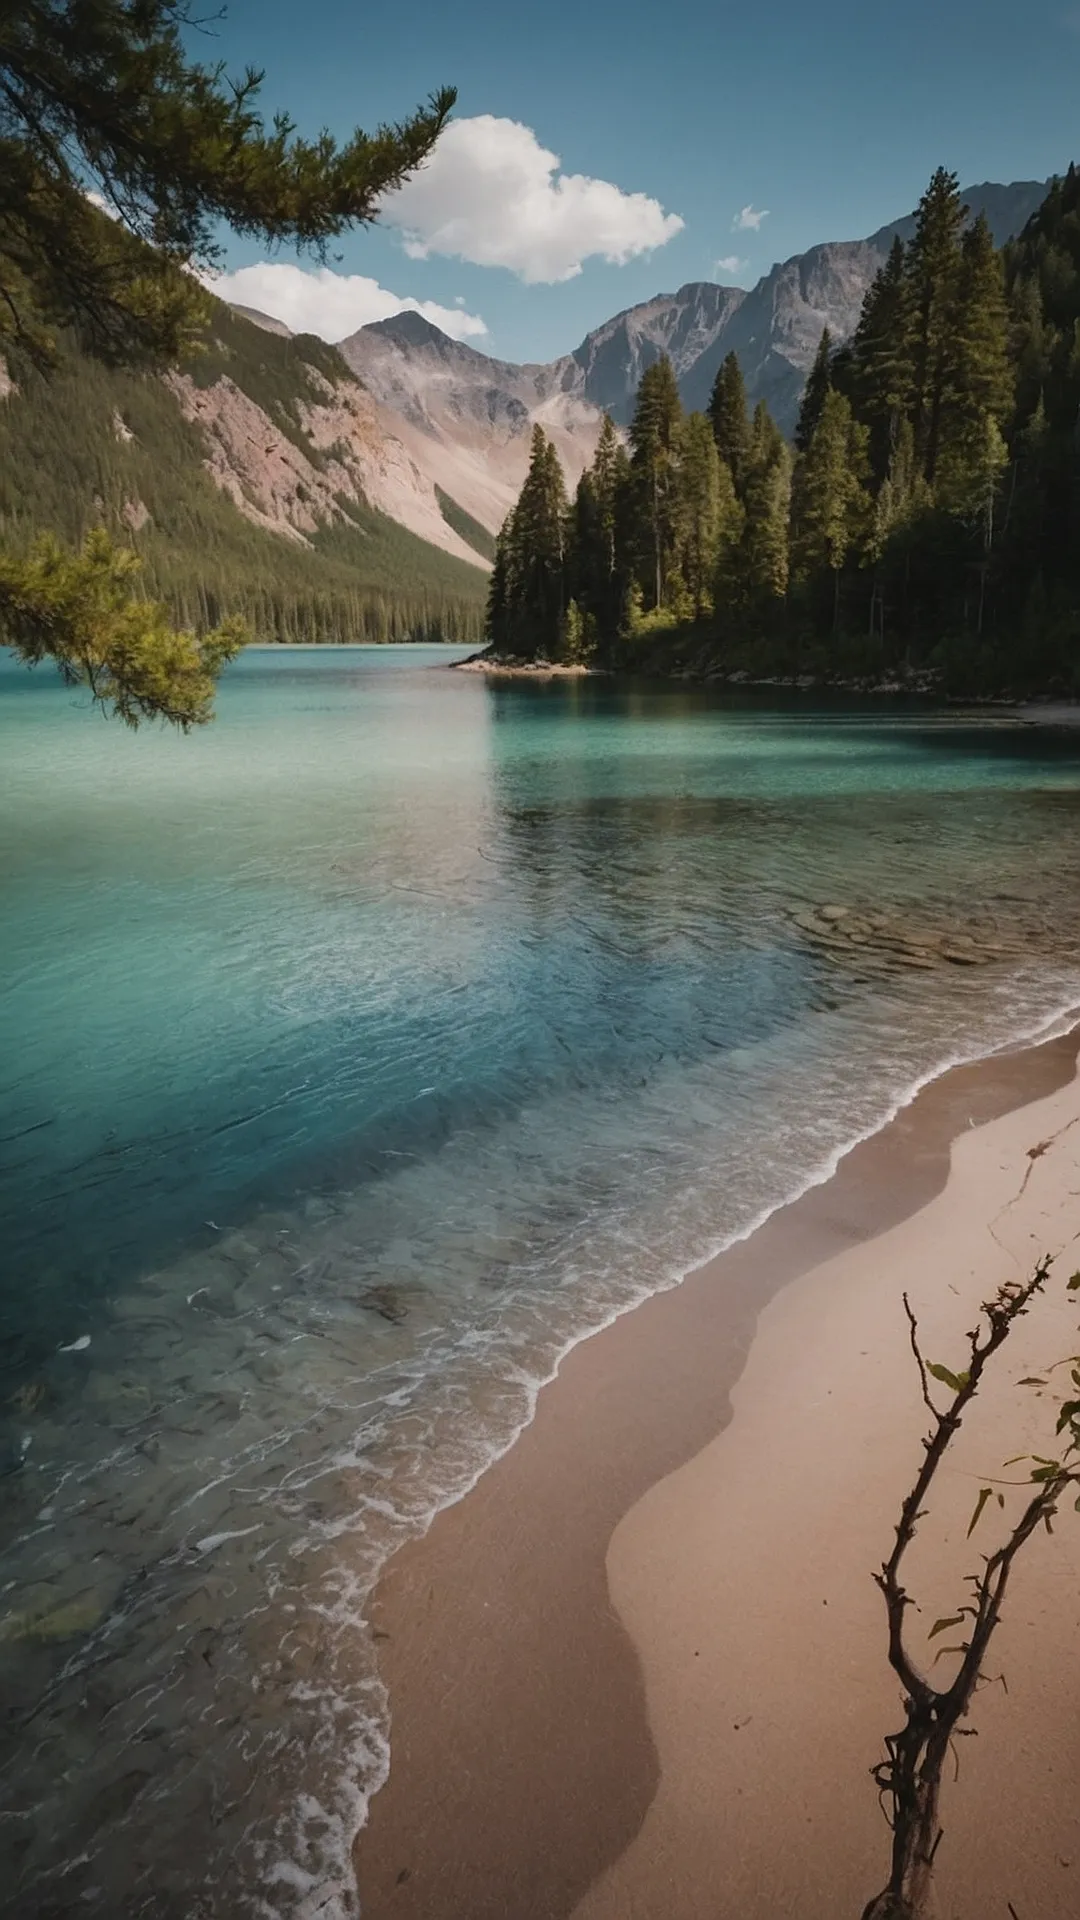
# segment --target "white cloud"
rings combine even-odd
[[[340,274],[326,267],[310,270],[288,263],[263,262],[228,273],[206,276],[207,285],[223,300],[253,307],[285,323],[292,331],[313,333],[334,344],[363,326],[407,310],[418,312],[452,338],[461,339],[487,334],[483,318],[458,308],[396,295],[366,276]]]
[[[732,223],[732,231],[759,231],[763,222],[769,215],[769,210],[756,210],[751,204],[742,208]]]
[[[720,258],[714,262],[714,271],[733,275],[737,275],[747,267],[749,262],[736,255],[732,254]]]
[[[513,271],[527,284],[564,282],[580,274],[584,260],[594,255],[619,266],[667,242],[684,227],[681,217],[666,213],[658,201],[640,193],[626,193],[610,182],[559,172],[560,157],[542,147],[532,129],[514,120],[487,115],[451,121],[424,167],[381,204],[381,216],[403,233],[405,253],[416,260],[439,254]]]

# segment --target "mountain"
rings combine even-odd
[[[409,311],[367,326],[340,343],[339,350],[431,486],[491,531],[498,529],[517,496],[525,471],[532,425],[538,420],[558,448],[569,483],[573,487],[594,453],[601,420],[601,410],[585,395],[583,382],[563,379],[564,362],[521,366],[500,362],[448,337],[419,314]]]
[[[1044,201],[1051,185],[1051,180],[1015,182],[1008,184],[985,182],[962,190],[962,196],[973,218],[983,212],[998,246],[1017,236]],[[914,236],[917,217],[912,213],[878,230],[871,238],[871,243],[886,252],[896,236],[907,241]]]
[[[316,338],[261,325],[218,304],[205,350],[183,368],[161,376],[107,368],[67,345],[55,372],[47,379],[13,354],[0,396],[0,536],[16,544],[47,528],[72,541],[99,523],[131,542],[142,556],[146,585],[187,622],[239,612],[249,616],[261,637],[284,639],[383,639],[443,635],[471,640],[479,636],[486,585],[484,529],[440,499],[337,351]]]
[[[554,439],[571,486],[592,457],[604,409],[626,425],[642,372],[663,353],[670,354],[687,407],[702,408],[723,355],[738,351],[751,399],[764,397],[785,429],[793,426],[801,388],[824,324],[842,341],[854,326],[866,288],[896,233],[910,234],[910,216],[861,241],[825,243],[776,266],[750,291],[697,281],[629,309],[590,332],[575,351],[547,364],[514,366],[452,340],[418,314],[407,312],[364,328],[334,348],[253,309],[217,307],[206,351],[167,378],[108,370],[69,347],[49,381],[18,361],[0,365],[0,536],[18,542],[47,527],[70,539],[101,523],[131,540],[143,558],[147,583],[184,621],[244,611],[267,638],[398,638],[436,632],[471,639],[479,635],[493,536],[520,491],[534,421]],[[974,211],[985,211],[999,242],[1021,229],[1046,194],[1043,182],[971,187],[965,196]]]
[[[881,229],[865,241],[823,243],[776,266],[744,297],[725,328],[679,380],[683,399],[688,408],[704,408],[720,362],[730,350],[738,354],[752,402],[764,398],[785,433],[793,431],[804,381],[826,325],[837,344],[848,338],[856,325],[865,293],[897,235],[906,240],[915,232],[914,214]],[[1023,182],[1005,186],[985,183],[962,190],[972,217],[985,213],[998,246],[1019,232],[1044,200],[1050,182]]]
[[[660,295],[648,302],[622,312],[586,336],[574,353],[556,363],[562,383],[579,384],[584,397],[626,424],[629,420],[638,384],[645,369],[666,352],[681,381],[724,333],[746,296],[743,290],[706,281],[685,284],[674,296]]]
[[[824,243],[773,267],[750,291],[697,281],[621,312],[588,334],[576,350],[550,363],[526,366],[502,362],[452,340],[417,313],[407,312],[367,326],[340,343],[340,350],[437,495],[445,491],[487,529],[496,530],[515,499],[525,473],[532,424],[538,420],[556,442],[571,487],[593,454],[602,410],[628,425],[640,376],[664,352],[671,358],[686,407],[704,408],[718,367],[728,352],[738,352],[751,402],[764,398],[784,431],[793,431],[804,381],[825,325],[839,344],[857,323],[862,301],[896,234],[908,239],[915,226],[912,214],[862,240]],[[1045,197],[1048,182],[1019,182],[1008,185],[985,183],[964,190],[972,214],[985,213],[998,244],[1020,231]]]

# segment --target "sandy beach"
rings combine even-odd
[[[756,1235],[571,1352],[522,1438],[469,1495],[391,1562],[374,1606],[392,1709],[392,1771],[355,1853],[366,1915],[577,1920],[777,1920],[856,1916],[885,1878],[889,1837],[868,1771],[899,1722],[899,1692],[886,1664],[883,1603],[869,1576],[886,1551],[898,1504],[917,1467],[924,1422],[900,1299],[909,1290],[932,1357],[962,1366],[965,1330],[984,1295],[1047,1252],[1059,1254],[1056,1283],[1016,1334],[991,1391],[976,1406],[911,1564],[924,1627],[954,1609],[975,1552],[997,1542],[989,1512],[973,1544],[963,1539],[978,1487],[1027,1444],[1051,1453],[1047,1404],[1013,1382],[1080,1345],[1063,1283],[1080,1259],[1080,1102],[1075,1035],[947,1074],[842,1163],[833,1179],[775,1215]],[[1018,1566],[992,1664],[1006,1679],[983,1690],[945,1804],[938,1882],[942,1920],[1063,1920],[1080,1910],[1080,1520],[1069,1510]]]

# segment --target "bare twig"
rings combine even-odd
[[[909,1325],[910,1342],[913,1354],[919,1371],[923,1401],[933,1417],[937,1419],[937,1410],[930,1396],[926,1368],[919,1345],[917,1320],[911,1307],[909,1297],[905,1291],[903,1298],[903,1304]]]
[[[978,1325],[968,1335],[968,1367],[960,1374],[927,1362],[921,1349],[916,1318],[906,1295],[903,1302],[924,1402],[933,1420],[920,1470],[902,1506],[891,1554],[875,1577],[886,1604],[889,1660],[904,1690],[905,1723],[897,1733],[885,1737],[886,1755],[872,1770],[893,1836],[889,1884],[866,1906],[862,1920],[918,1920],[926,1913],[934,1859],[942,1837],[938,1811],[945,1763],[957,1736],[975,1731],[960,1727],[982,1678],[988,1644],[999,1620],[1010,1573],[1017,1555],[1041,1524],[1049,1529],[1065,1488],[1080,1483],[1080,1396],[1060,1405],[1057,1432],[1067,1440],[1060,1459],[1034,1457],[1026,1482],[1032,1489],[1025,1508],[1003,1544],[984,1561],[982,1571],[969,1577],[970,1597],[953,1616],[935,1622],[930,1638],[950,1627],[966,1628],[967,1636],[952,1650],[963,1655],[950,1685],[939,1689],[920,1671],[905,1641],[905,1623],[911,1599],[902,1582],[902,1568],[939,1469],[990,1362],[1048,1280],[1052,1260],[1043,1257],[1026,1284],[1008,1282],[983,1308]],[[943,1409],[935,1405],[930,1388],[931,1378],[944,1384],[953,1396]],[[968,1531],[972,1532],[995,1489],[982,1487]],[[1080,1369],[1073,1367],[1074,1390],[1080,1395]],[[1080,1288],[1079,1274],[1068,1283],[1071,1290]]]

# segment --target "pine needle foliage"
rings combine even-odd
[[[190,473],[154,514],[144,491],[118,503],[119,474],[92,432],[74,433],[54,516],[39,518],[41,447],[24,445],[31,414],[48,415],[33,377],[58,371],[80,351],[120,374],[190,358],[216,323],[216,337],[199,373],[210,384],[231,352],[230,330],[198,276],[221,261],[221,226],[271,245],[286,241],[322,259],[335,236],[374,219],[380,197],[403,181],[428,156],[453,106],[453,91],[443,88],[407,120],[337,142],[327,132],[305,139],[285,113],[265,124],[258,109],[262,75],[251,67],[237,79],[188,51],[204,24],[183,0],[5,0],[0,9],[0,347],[20,394],[8,407],[19,465],[1,464],[4,533],[15,536],[3,557],[3,636],[31,665],[48,656],[130,724],[155,715],[185,727],[210,717],[208,682],[240,641],[231,612],[222,626],[208,610],[250,602],[260,566],[253,553],[243,585],[235,549],[246,544],[227,513],[215,512]],[[260,402],[289,438],[301,434],[295,360],[320,373],[320,343],[276,343],[259,360]],[[364,621],[373,609],[344,565],[334,616],[327,595],[278,588],[272,562],[259,581],[260,614],[270,601],[275,625],[321,625],[351,608]],[[110,540],[110,521],[143,526],[148,510],[154,524],[146,559]],[[170,628],[166,608],[141,596],[154,572],[171,578],[165,598],[196,631]],[[176,419],[161,418],[162,437],[173,442],[185,470],[191,450]],[[216,531],[218,564],[195,564],[199,534]],[[64,553],[54,537],[65,525],[82,546]],[[355,543],[380,531],[354,516]],[[162,535],[171,520],[189,536],[169,545]],[[328,544],[342,554],[340,528]],[[27,541],[51,526],[51,539]]]

